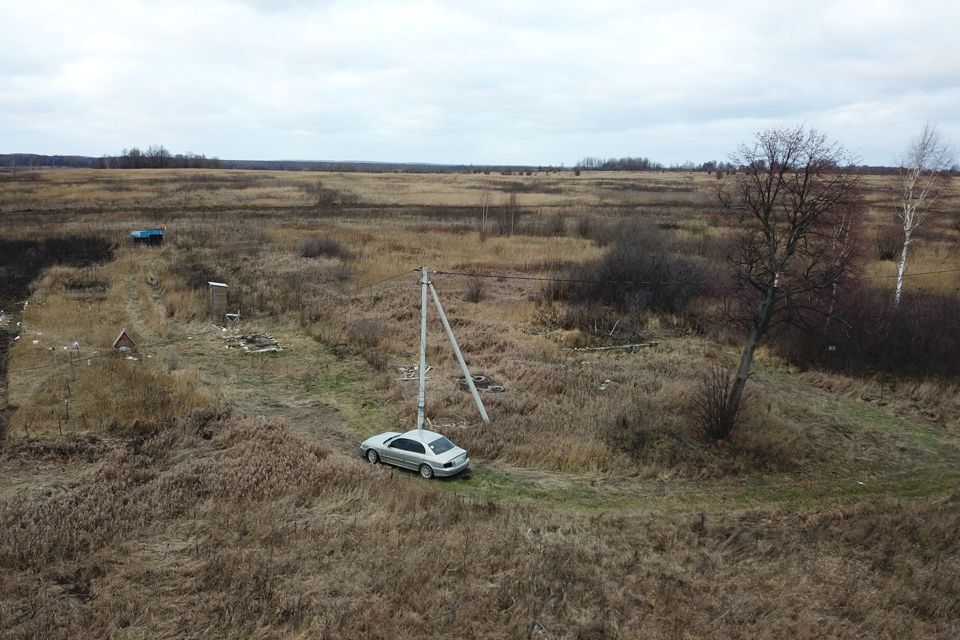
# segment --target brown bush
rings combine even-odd
[[[363,318],[352,322],[347,326],[346,331],[347,337],[350,342],[362,349],[368,349],[378,345],[382,337],[384,331],[384,327],[382,323],[376,320]]]
[[[874,238],[874,242],[877,258],[882,261],[890,261],[895,259],[899,253],[902,247],[902,231],[893,225],[884,225],[877,230]]]
[[[468,280],[466,290],[464,296],[466,301],[474,303],[478,303],[485,298],[485,284],[482,277],[473,277]]]
[[[692,406],[695,417],[709,439],[722,440],[727,438],[738,425],[744,402],[740,403],[738,412],[731,420],[727,414],[728,410],[728,400],[734,377],[730,370],[721,366],[716,366],[700,377],[692,399]]]
[[[803,366],[815,366],[860,376],[870,372],[888,372],[903,376],[935,376],[948,377],[960,375],[960,325],[955,321],[960,315],[960,300],[956,296],[920,291],[904,291],[899,306],[894,306],[893,291],[865,289],[842,292],[833,321],[828,324],[822,319],[798,326],[784,325],[775,332],[773,339],[778,351],[794,362]]]
[[[197,252],[180,253],[169,267],[169,271],[172,276],[193,291],[205,291],[208,287],[208,281],[222,279],[217,269],[207,261],[206,257]]]
[[[337,240],[330,238],[311,238],[304,241],[301,246],[300,253],[301,257],[309,258],[332,257],[346,258],[349,254],[345,247]]]
[[[591,219],[588,215],[582,215],[577,218],[574,230],[577,236],[584,238],[590,238],[593,230],[593,223]]]
[[[621,225],[611,232],[611,248],[604,256],[593,262],[572,269],[563,276],[569,283],[556,283],[546,294],[549,299],[564,298],[576,304],[589,306],[604,305],[621,312],[634,312],[649,310],[683,314],[692,300],[707,289],[701,283],[708,280],[709,270],[704,260],[678,255],[673,252],[669,241],[655,226],[642,222],[632,222]],[[607,237],[604,230],[601,242]]]
[[[387,366],[387,361],[385,356],[380,350],[373,348],[368,348],[363,351],[362,356],[365,361],[377,372],[383,372]]]
[[[688,436],[665,427],[635,409],[629,413],[620,415],[609,428],[606,434],[606,441],[613,450],[625,454],[632,459],[654,468],[693,471],[704,464],[705,451]]]

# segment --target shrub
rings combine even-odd
[[[578,304],[593,305],[601,304],[620,312],[636,312],[640,310],[653,310],[679,314],[685,312],[690,301],[700,292],[701,287],[689,284],[703,282],[707,277],[707,269],[702,261],[673,253],[669,243],[658,229],[646,223],[621,224],[612,231],[612,248],[600,259],[569,271],[566,279],[581,281],[560,287],[558,291],[549,293],[554,297],[565,297]]]
[[[365,361],[375,370],[379,372],[385,371],[387,366],[387,361],[382,352],[374,348],[368,348],[363,351],[362,356]]]
[[[651,420],[651,416],[645,415],[635,407],[630,413],[623,414],[616,418],[606,431],[605,438],[607,445],[613,450],[625,455],[634,461],[662,469],[683,469],[690,471],[701,468],[704,462],[705,451],[690,437],[658,424],[658,420]]]
[[[465,300],[473,303],[477,303],[483,300],[485,296],[485,288],[483,279],[479,277],[473,277],[468,282],[465,294]]]
[[[349,341],[362,349],[369,349],[378,345],[381,339],[383,332],[383,325],[378,321],[370,319],[361,319],[349,325],[346,332]]]
[[[305,258],[336,257],[342,258],[347,256],[349,252],[339,241],[329,238],[311,238],[304,241],[301,247],[300,255]]]
[[[590,237],[593,226],[590,217],[586,215],[581,215],[577,220],[575,226],[575,231],[577,236],[584,238]]]
[[[521,217],[523,212],[517,202],[517,198],[516,193],[510,193],[502,205],[494,208],[495,221],[498,235],[502,236],[515,234],[521,221]]]
[[[878,260],[889,261],[894,260],[901,249],[902,245],[902,234],[898,228],[892,225],[886,225],[877,230],[874,240]]]
[[[197,291],[206,290],[208,281],[217,280],[217,273],[214,268],[199,257],[196,252],[180,254],[170,267],[171,275],[185,284],[191,289]]]
[[[349,189],[325,187],[321,180],[315,183],[305,182],[297,184],[299,190],[314,200],[317,205],[347,205],[358,204],[361,198],[355,193]]]
[[[740,423],[746,398],[742,400],[737,412],[730,420],[727,416],[729,395],[734,379],[732,371],[720,366],[716,366],[702,375],[696,386],[692,399],[692,409],[696,420],[703,429],[706,436],[713,440],[725,440]]]
[[[869,372],[893,373],[911,376],[960,376],[960,325],[955,321],[960,315],[960,299],[954,296],[922,291],[904,291],[899,306],[894,306],[893,291],[867,289],[849,292],[839,300],[835,319],[828,324],[821,318],[818,323],[807,323],[803,329],[792,326],[781,326],[772,337],[779,352],[796,364],[809,367],[821,367],[854,375]]]
[[[531,236],[547,237],[560,236],[564,235],[566,231],[566,225],[563,214],[557,213],[546,216],[542,215],[532,216],[527,216],[519,220],[513,233]],[[509,222],[508,229],[507,233],[509,233]]]

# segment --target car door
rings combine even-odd
[[[429,464],[429,460],[427,459],[426,450],[423,444],[413,440],[409,440],[408,450],[404,452],[409,462],[409,468],[416,470],[419,466],[425,462]]]
[[[386,461],[397,466],[409,468],[411,463],[409,458],[411,451],[411,445],[414,444],[411,440],[404,438],[396,438],[388,444],[385,453]]]

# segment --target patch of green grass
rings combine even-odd
[[[534,503],[539,506],[557,507],[592,510],[609,507],[618,499],[615,495],[602,492],[587,482],[576,481],[559,484],[555,483],[546,484],[532,479],[487,466],[481,462],[475,462],[470,475],[441,482],[440,486],[443,490],[455,493],[471,499],[482,501],[488,500],[497,501],[504,500],[525,503]]]
[[[776,398],[782,410],[795,419],[806,421],[826,432],[820,438],[822,445],[828,447],[823,465],[830,469],[841,463],[852,473],[878,473],[914,467],[919,464],[932,463],[955,465],[960,462],[960,452],[951,437],[936,425],[902,418],[883,409],[851,398],[810,387],[795,379],[790,373],[764,366],[759,368],[755,378],[765,389],[768,395]]]
[[[338,410],[346,422],[359,436],[364,437],[385,431],[391,422],[382,404],[376,398],[373,377],[363,362],[336,358],[328,356],[317,363],[318,372],[301,377],[299,382],[307,395],[316,398]]]
[[[667,481],[631,479],[615,482],[601,480],[575,479],[562,482],[544,481],[489,466],[479,462],[469,476],[438,483],[442,490],[480,501],[506,501],[552,509],[588,512],[616,510],[625,513],[656,512],[664,514],[678,514],[699,512],[715,513],[757,508],[792,511],[820,510],[828,505],[853,504],[868,499],[886,497],[909,499],[945,496],[955,491],[960,484],[960,469],[950,470],[934,465],[886,475],[864,475],[862,481],[847,473],[836,477],[813,480],[780,475],[760,474],[718,481],[702,482],[688,480]]]
[[[847,414],[863,422],[868,423],[885,431],[909,444],[926,447],[932,454],[938,455],[944,461],[957,459],[957,451],[954,444],[941,434],[936,432],[932,425],[909,421],[893,415],[871,405],[840,397],[837,401]]]
[[[334,361],[319,374],[303,377],[302,383],[308,395],[316,395],[325,403],[337,409],[348,423],[362,438],[385,431],[389,425],[388,417],[382,405],[376,401],[372,390],[372,381],[361,372],[344,369],[340,361]]]

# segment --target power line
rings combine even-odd
[[[902,274],[904,278],[909,277],[930,275],[948,273],[953,273],[960,272],[960,268],[955,268],[953,269],[949,269],[930,271],[925,272],[907,273]],[[861,278],[865,280],[898,278],[897,274],[891,274],[893,275],[871,276],[865,276]]]
[[[497,279],[580,284],[608,284],[654,286],[695,286],[728,285],[737,283],[731,280],[727,281],[718,280],[712,281],[649,281],[594,279],[557,278],[529,276],[521,276],[505,274],[493,274],[435,270],[433,274]],[[904,278],[911,277],[960,272],[959,268],[923,272],[905,273]],[[896,274],[891,275],[863,276],[862,280],[872,280],[898,278]]]
[[[640,285],[702,285],[727,284],[723,281],[644,281],[622,280],[590,279],[555,278],[528,276],[519,276],[503,274],[487,274],[436,270],[431,272],[438,275],[448,275],[502,279],[550,282],[588,284],[617,284]]]
[[[418,268],[412,268],[396,273],[395,274],[367,284],[353,288],[347,292],[351,294],[359,291],[368,288],[399,278],[410,273],[417,272]]]

